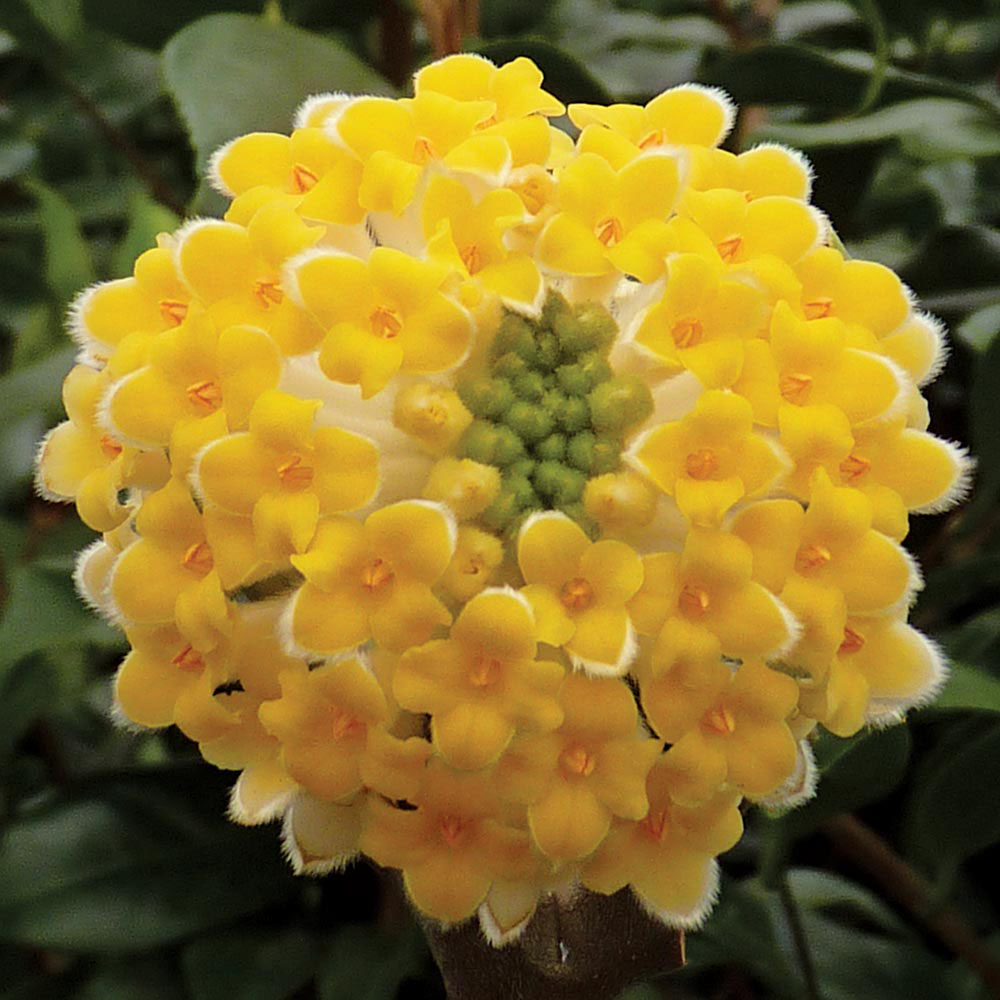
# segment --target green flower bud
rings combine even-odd
[[[535,356],[535,336],[531,325],[527,319],[517,314],[508,312],[504,316],[500,322],[491,350],[494,357],[498,357],[509,351],[529,362],[533,361]]]
[[[579,397],[574,397],[566,400],[564,405],[556,414],[556,420],[561,429],[570,434],[582,431],[590,425],[590,409],[586,399]]]
[[[542,406],[518,400],[509,409],[504,417],[504,423],[528,444],[539,441],[553,431],[555,420]]]
[[[569,465],[585,473],[589,473],[593,464],[596,436],[590,431],[585,430],[574,435],[569,439],[566,452],[566,460]]]
[[[498,427],[487,420],[476,420],[470,425],[461,438],[458,448],[458,455],[485,464],[493,464],[498,440]]]
[[[533,480],[537,492],[543,497],[550,500],[554,506],[574,502],[582,496],[586,483],[586,476],[581,472],[554,461],[543,461],[538,464]]]
[[[459,396],[464,404],[474,416],[490,418],[499,416],[508,409],[515,399],[514,391],[508,379],[483,376],[458,383],[457,388]]]
[[[507,466],[525,457],[525,445],[522,437],[509,427],[500,425],[496,430],[496,436],[493,463],[502,467]]]
[[[506,352],[498,357],[492,367],[495,375],[512,380],[531,369],[524,359],[514,352]]]
[[[542,314],[538,325],[545,329],[552,330],[560,317],[572,317],[572,310],[565,298],[556,292],[549,292],[542,309]]]
[[[561,355],[559,342],[555,334],[544,330],[539,333],[536,343],[537,350],[536,361],[538,368],[544,371],[552,371],[559,363]]]
[[[597,430],[619,432],[643,422],[653,411],[653,400],[648,386],[636,375],[620,375],[598,385],[588,395],[592,425]]]
[[[532,402],[538,402],[544,397],[545,389],[542,375],[537,371],[529,370],[516,377],[511,384],[514,392],[518,398]],[[513,402],[513,396],[507,403],[504,409],[508,408]]]
[[[554,432],[536,444],[534,451],[539,459],[544,460],[562,461],[566,453],[567,441],[565,434]]]
[[[500,492],[492,503],[480,516],[480,520],[487,529],[497,532],[502,531],[508,527],[521,510],[514,493],[502,487]]]

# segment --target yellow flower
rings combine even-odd
[[[400,705],[409,711],[430,713],[433,744],[453,767],[478,770],[495,762],[519,729],[548,731],[559,727],[564,716],[556,696],[564,671],[558,663],[535,659],[537,641],[534,618],[527,602],[513,591],[487,590],[469,600],[451,629],[450,637],[406,650],[394,674],[393,693]]]
[[[739,809],[741,795],[733,789],[721,790],[701,805],[694,807],[684,805],[674,799],[672,791],[681,782],[668,753],[659,759],[647,776],[647,790],[650,806],[647,816],[639,822],[616,821],[605,841],[583,867],[582,882],[587,888],[604,893],[614,893],[629,883],[641,902],[661,920],[671,926],[696,927],[704,920],[717,892],[718,871],[714,856],[732,848],[742,835],[743,825]]]
[[[662,750],[661,743],[638,732],[635,703],[628,689],[614,678],[591,678],[576,672],[565,679],[560,696],[564,714],[564,724],[552,734],[518,737],[500,763],[500,780],[506,796],[528,804],[528,822],[534,842],[546,857],[558,862],[577,860],[591,854],[606,836],[614,816],[640,821],[649,809],[644,786],[647,773]]]
[[[563,646],[575,663],[592,673],[618,675],[625,671],[635,654],[634,634],[626,605],[642,584],[643,571],[641,559],[627,544],[609,538],[592,543],[581,528],[563,513],[546,512],[528,517],[518,536],[517,559],[526,584],[521,591],[532,606],[538,626],[538,639],[556,646]]]
[[[782,604],[766,589],[752,579],[754,557],[750,546],[734,535],[713,529],[693,528],[688,534],[682,553],[657,553],[643,557],[644,575],[642,587],[628,605],[637,630],[643,635],[658,635],[671,618],[678,617],[712,634],[720,641],[723,655],[737,659],[771,654],[789,645],[795,634],[794,622]]]
[[[307,401],[270,389],[259,396],[249,414],[249,431],[231,434],[210,443],[199,455],[193,477],[203,498],[227,514],[252,518],[255,537],[265,559],[280,559],[307,549],[321,517],[359,508],[371,500],[378,482],[378,451],[372,443],[350,432],[327,426],[312,428],[321,402]]]
[[[402,810],[380,801],[371,801],[360,847],[380,864],[401,868],[407,893],[419,910],[446,923],[461,921],[472,915],[485,898],[494,879],[514,878],[529,872],[533,865],[527,833],[499,822],[497,797],[488,780],[476,774],[454,772],[440,761],[429,764],[423,784],[414,800],[415,810]]]
[[[307,578],[290,605],[289,616],[292,639],[297,647],[321,655],[333,655],[355,647],[373,637],[377,643],[396,653],[427,640],[435,627],[450,624],[451,615],[431,590],[448,567],[455,548],[455,522],[440,505],[424,501],[406,501],[379,509],[362,523],[345,517],[322,521],[308,552],[291,557],[293,565]]]
[[[300,662],[280,672],[281,698],[261,704],[258,714],[265,729],[281,741],[281,759],[290,776],[320,799],[333,801],[349,799],[363,787],[360,766],[369,728],[384,722],[387,717],[386,700],[376,679],[356,658],[338,663],[308,669]]]
[[[388,248],[376,248],[366,262],[340,253],[316,252],[291,265],[289,276],[294,285],[296,298],[327,332],[320,348],[320,364],[329,379],[359,385],[365,399],[382,390],[397,373],[439,372],[457,365],[466,352],[472,327],[466,311],[439,291],[448,270]]]
[[[766,143],[754,147],[737,155],[727,151],[703,146],[692,146],[687,150],[691,160],[689,185],[699,191],[721,188],[726,188],[742,192],[747,200],[770,196],[785,196],[805,201],[809,198],[812,176],[811,166],[802,154],[795,150],[772,143]]]
[[[647,282],[655,280],[663,270],[663,258],[669,243],[666,221],[674,206],[680,183],[680,171],[677,159],[665,153],[643,154],[617,171],[605,160],[594,153],[582,153],[560,172],[558,197],[559,211],[551,217],[540,234],[536,252],[542,265],[576,276],[600,276],[618,270]]]
[[[735,273],[727,274],[720,261],[695,254],[685,253],[669,257],[662,296],[639,318],[634,340],[672,372],[685,369],[692,371],[707,388],[726,388],[738,378],[743,364],[743,340],[759,333],[767,315],[764,295],[748,277]]]
[[[717,525],[732,506],[742,500],[755,498],[773,486],[786,467],[778,449],[764,437],[753,430],[753,415],[749,402],[732,393],[714,390],[702,394],[691,412],[681,420],[657,425],[638,439],[629,455],[633,463],[669,496],[673,496],[681,513],[696,525],[705,526]]]

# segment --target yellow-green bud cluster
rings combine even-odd
[[[652,400],[648,386],[635,376],[614,374],[606,356],[618,332],[615,322],[603,306],[588,302],[572,308],[561,295],[551,292],[537,321],[509,311],[502,319],[490,349],[487,371],[457,383],[459,397],[475,418],[458,444],[458,455],[501,469],[501,491],[482,516],[483,525],[496,532],[515,528],[527,514],[537,510],[559,509],[588,528],[592,526],[580,503],[588,479],[619,469],[624,435],[652,413]]]

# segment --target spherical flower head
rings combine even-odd
[[[810,795],[814,771],[806,742],[817,725],[838,736],[896,721],[934,696],[946,671],[938,651],[905,620],[920,575],[901,545],[913,514],[944,509],[967,490],[969,463],[960,449],[933,436],[920,388],[940,367],[942,332],[890,270],[825,245],[832,230],[809,201],[812,170],[800,154],[770,144],[735,153],[720,149],[735,111],[719,90],[682,84],[641,105],[571,105],[576,140],[550,123],[565,110],[532,62],[458,54],[419,70],[411,98],[319,94],[302,105],[289,136],[263,131],[232,139],[211,160],[211,181],[231,201],[223,219],[191,219],[137,258],[132,275],[82,291],[69,320],[81,353],[63,388],[67,418],[42,443],[36,480],[45,498],[71,501],[100,537],[80,555],[75,583],[91,606],[125,630],[131,647],[115,678],[116,713],[146,728],[176,724],[215,766],[238,771],[230,813],[241,824],[282,819],[283,848],[298,873],[325,874],[360,856],[400,869],[409,898],[426,917],[450,924],[476,916],[498,947],[521,933],[544,895],[631,890],[646,910],[672,927],[698,926],[717,892],[717,857],[741,836],[740,800],[787,808]]]

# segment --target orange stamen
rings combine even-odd
[[[184,647],[171,659],[171,663],[181,669],[190,671],[201,670],[204,666],[204,661],[198,652],[194,650],[192,646],[189,644]]]
[[[724,735],[734,733],[736,726],[736,721],[730,709],[724,705],[720,705],[708,710],[703,717],[702,724],[706,729]]]
[[[168,323],[175,326],[180,325],[186,317],[189,307],[187,303],[179,300],[167,299],[159,301],[159,310],[164,320]]]
[[[331,728],[331,734],[334,740],[338,742],[347,738],[357,735],[365,730],[364,723],[354,717],[347,712],[336,709]]]
[[[838,653],[843,655],[858,652],[865,644],[865,637],[849,627],[844,627],[844,638],[838,649]]]
[[[712,477],[718,470],[718,458],[711,449],[703,448],[695,452],[687,455],[685,463],[686,472],[693,480],[706,480]]]
[[[708,611],[711,602],[709,594],[703,589],[691,584],[684,584],[679,597],[679,607],[687,615],[693,617],[700,617]]]
[[[389,584],[394,578],[394,573],[390,565],[380,558],[376,558],[365,567],[362,572],[362,583],[365,589],[371,592],[376,592]]]
[[[660,842],[669,826],[668,809],[664,808],[653,811],[652,807],[646,817],[641,824],[645,832],[653,839]]]
[[[614,246],[622,239],[624,231],[621,221],[615,217],[607,217],[599,222],[595,229],[595,233],[600,243],[609,248]]]
[[[861,456],[851,453],[839,466],[843,481],[849,484],[853,484],[869,471],[871,467],[871,461]]]
[[[438,827],[441,835],[445,842],[453,846],[460,840],[468,825],[468,821],[461,818],[450,815],[443,815],[439,818]]]
[[[292,187],[294,192],[298,194],[303,194],[310,190],[318,181],[318,175],[310,169],[302,164],[297,163],[292,166]]]
[[[185,568],[200,575],[204,575],[211,571],[214,565],[214,561],[211,549],[207,542],[202,541],[189,546],[185,552],[182,562]]]
[[[202,380],[190,384],[185,391],[189,402],[209,413],[214,412],[222,405],[222,392],[220,386],[212,380]]]
[[[421,136],[415,140],[412,154],[413,162],[419,165],[425,165],[432,160],[436,158],[436,154],[433,145],[429,139]]]
[[[803,309],[806,320],[814,320],[824,318],[830,316],[833,310],[833,304],[832,299],[823,297],[804,303]]]
[[[563,584],[560,593],[560,600],[567,609],[582,610],[590,606],[593,600],[593,590],[588,581],[580,577],[576,577]]]
[[[820,568],[829,562],[832,557],[830,551],[825,546],[818,544],[810,544],[800,548],[796,554],[795,565],[798,572],[808,572]]]
[[[469,681],[474,687],[483,688],[491,686],[499,680],[502,672],[502,663],[499,659],[480,655],[475,660],[469,672]]]
[[[378,306],[370,315],[369,320],[372,334],[382,339],[393,339],[399,335],[402,330],[402,323],[397,312],[385,306]]]
[[[480,122],[475,127],[476,130],[483,130],[498,124],[498,119],[495,113]]]
[[[577,743],[564,749],[560,756],[560,760],[564,769],[570,773],[585,777],[592,773],[596,765],[596,759],[587,749]]]
[[[677,348],[682,349],[691,347],[700,342],[703,334],[703,326],[698,318],[683,318],[675,323],[671,329],[670,334]]]
[[[467,270],[470,275],[476,274],[483,266],[482,254],[477,244],[471,244],[460,251],[460,257]]]
[[[644,150],[667,144],[667,140],[666,129],[660,128],[651,131],[644,136],[638,144],[639,148]]]
[[[260,280],[255,283],[254,288],[254,296],[263,308],[268,308],[272,305],[280,304],[283,301],[284,295],[279,283],[274,280]]]
[[[795,405],[804,405],[808,399],[813,379],[810,375],[799,373],[786,373],[779,376],[779,393],[787,401]]]
[[[312,483],[314,476],[314,467],[302,464],[303,460],[300,455],[294,455],[277,468],[277,473],[282,484],[291,490],[300,489],[308,486]]]
[[[533,215],[538,213],[545,204],[545,198],[540,183],[534,180],[529,180],[519,188],[515,187],[515,191],[519,196],[529,213]]]
[[[737,235],[728,238],[717,244],[717,249],[723,261],[727,263],[731,263],[739,252],[742,246],[743,240],[741,236]]]
[[[124,447],[108,434],[103,434],[100,439],[99,444],[102,452],[108,459],[116,459],[121,453]]]

